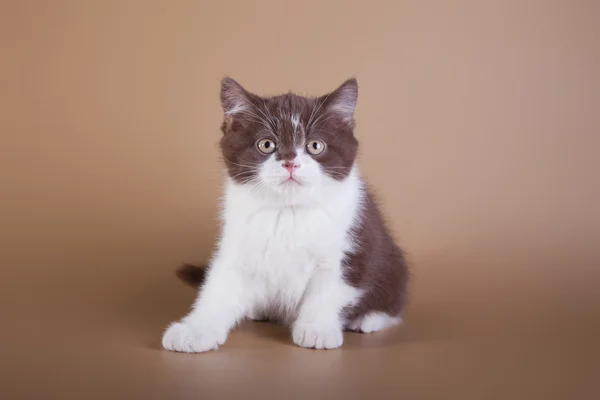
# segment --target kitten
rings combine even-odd
[[[306,348],[331,349],[342,346],[344,329],[368,333],[398,324],[407,296],[408,269],[402,252],[392,239],[371,193],[361,179],[356,161],[358,142],[354,135],[354,115],[358,91],[356,79],[350,79],[333,92],[318,98],[306,98],[291,93],[273,97],[261,97],[246,90],[234,80],[226,78],[222,81],[221,98],[224,115],[220,145],[227,172],[222,213],[222,236],[209,267],[203,269],[191,266],[180,269],[179,276],[187,282],[201,287],[191,312],[181,320],[170,325],[164,334],[162,344],[165,349],[183,352],[203,352],[216,349],[225,342],[229,331],[241,318],[274,319],[291,326],[293,343]]]

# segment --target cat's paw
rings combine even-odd
[[[162,340],[162,345],[166,350],[190,353],[197,353],[215,350],[224,343],[225,339],[224,337],[221,338],[213,332],[202,330],[195,326],[187,322],[178,322],[170,325],[164,334]]]
[[[320,349],[334,349],[340,347],[343,343],[343,332],[340,326],[336,324],[326,325],[304,324],[297,324],[292,331],[292,338],[294,343],[300,347]]]

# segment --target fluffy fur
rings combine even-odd
[[[163,337],[164,349],[185,352],[201,352],[216,349],[224,343],[231,328],[243,318],[276,320],[291,326],[293,343],[306,348],[330,349],[342,346],[344,329],[369,333],[397,324],[405,304],[408,273],[402,252],[393,241],[371,194],[362,181],[356,161],[358,142],[355,137],[353,115],[357,98],[357,84],[353,78],[332,92],[317,98],[308,98],[290,94],[264,98],[251,93],[229,77],[222,81],[221,98],[224,114],[221,148],[228,174],[222,210],[222,236],[210,265],[203,269],[187,265],[178,271],[180,278],[193,285],[199,285],[199,293],[190,314],[169,326]],[[323,144],[324,150],[316,155],[308,150],[316,142]],[[265,139],[271,146],[261,149],[259,145]]]

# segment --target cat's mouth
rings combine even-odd
[[[289,177],[281,182],[281,184],[292,185],[300,185],[301,183],[298,179],[292,176],[289,176]]]

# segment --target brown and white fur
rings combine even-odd
[[[165,349],[183,352],[202,352],[216,349],[225,342],[229,331],[243,318],[278,320],[290,326],[294,343],[305,348],[330,349],[342,346],[344,329],[368,333],[398,324],[407,298],[408,271],[402,251],[394,242],[372,195],[361,178],[356,161],[358,142],[354,135],[354,114],[358,91],[356,79],[350,79],[333,92],[317,98],[307,98],[290,93],[273,97],[263,97],[250,93],[231,78],[222,80],[221,100],[224,111],[223,134],[220,145],[227,173],[222,211],[222,234],[213,258],[205,270],[187,266],[179,271],[181,278],[201,288],[190,313],[178,322],[171,324],[163,335],[162,344]]]

